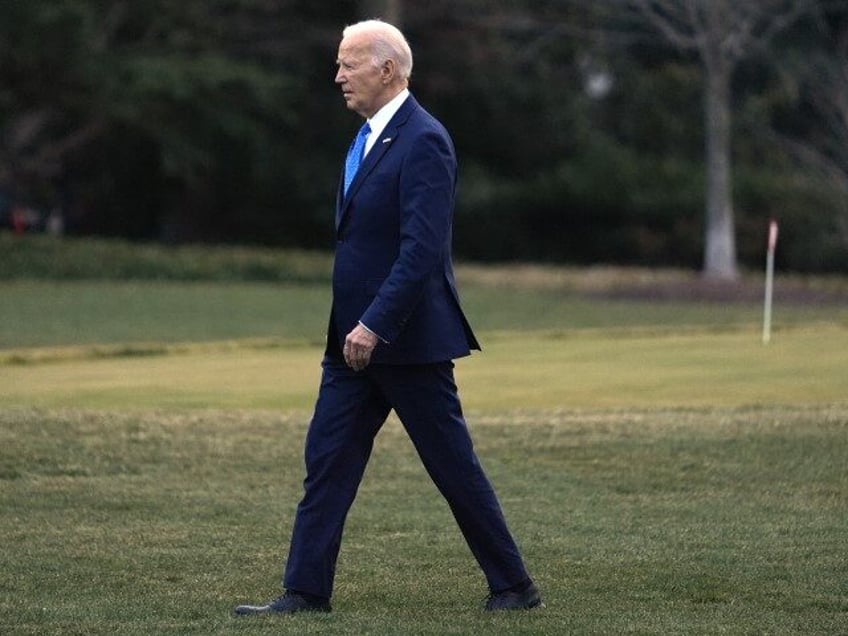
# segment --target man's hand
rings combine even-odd
[[[360,371],[366,368],[370,362],[372,353],[378,342],[378,337],[366,329],[361,325],[357,325],[346,337],[343,352],[344,358],[349,367],[356,371]]]

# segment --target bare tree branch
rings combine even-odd
[[[750,54],[753,49],[765,47],[780,33],[817,5],[816,0],[711,0],[707,2],[700,0],[630,0],[629,4],[674,46],[682,50],[699,50],[703,55],[706,46],[711,46],[733,64]]]
[[[691,27],[691,22],[685,11],[686,7],[682,3],[669,0],[632,0],[634,6],[647,20],[675,46],[684,50],[696,49],[699,45],[697,35]]]

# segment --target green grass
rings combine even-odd
[[[104,280],[261,281],[292,283],[328,282],[330,278],[331,258],[329,254],[302,250],[231,246],[213,246],[193,245],[171,246],[153,243],[132,243],[116,239],[60,238],[37,234],[15,236],[7,232],[0,232],[0,280],[40,279],[45,280]]]
[[[822,324],[812,328],[790,327],[775,333],[771,344],[763,347],[756,329],[651,331],[500,332],[484,334],[484,351],[457,362],[457,372],[466,408],[496,412],[543,408],[649,408],[812,404],[846,402],[848,358],[848,327]],[[38,406],[42,408],[147,409],[227,408],[242,409],[310,409],[318,386],[321,347],[272,341],[202,344],[151,350],[151,355],[123,355],[125,348],[103,349],[104,357],[97,357],[98,348],[25,351],[26,356],[46,355],[48,362],[0,363],[0,407]]]
[[[485,584],[450,516],[394,417],[385,425],[345,531],[332,615],[236,619],[231,607],[274,597],[302,480],[302,440],[315,397],[328,301],[325,257],[258,250],[140,247],[108,242],[22,242],[0,237],[0,342],[0,631],[4,634],[564,634],[848,634],[848,516],[848,307],[843,303],[777,303],[772,344],[761,345],[758,302],[719,303],[624,301],[594,295],[681,277],[677,272],[580,271],[557,268],[460,268],[461,287],[467,310],[484,343],[484,352],[458,362],[457,374],[475,444],[548,606],[542,611],[492,616],[479,610]],[[833,279],[819,284],[842,293],[844,281]]]
[[[150,342],[169,343],[214,341],[238,338],[279,338],[321,342],[326,334],[326,318],[329,308],[329,285],[277,285],[249,282],[241,283],[116,281],[16,281],[0,283],[0,292],[4,300],[0,308],[0,349],[79,344],[104,344]]]
[[[390,420],[381,435],[345,532],[332,615],[237,620],[230,614],[233,604],[273,597],[300,488],[305,413],[210,410],[143,412],[9,409],[0,411],[0,528],[5,544],[0,556],[0,617],[6,634],[148,634],[469,634],[476,633],[837,634],[848,630],[848,588],[844,545],[848,499],[848,407],[597,411],[539,410],[518,420],[507,414],[472,417],[474,439],[530,566],[545,594],[546,610],[493,617],[478,610],[485,586],[444,505],[425,475],[397,421]]]
[[[319,343],[324,339],[330,299],[329,284],[273,284],[257,282],[116,281],[70,281],[30,280],[0,282],[0,349],[86,344],[205,342],[238,338],[271,338]],[[470,279],[463,282],[461,290],[465,308],[474,327],[482,333],[499,330],[535,331],[540,329],[562,331],[589,328],[633,328],[676,329],[681,327],[736,328],[741,326],[757,329],[763,315],[759,303],[660,302],[590,298],[568,290],[523,288],[505,289]],[[848,323],[848,304],[775,305],[774,328],[818,322]]]

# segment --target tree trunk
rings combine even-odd
[[[704,263],[703,276],[717,279],[732,280],[738,277],[731,178],[731,124],[730,83],[732,71],[728,64],[706,62],[705,130],[707,174],[706,179],[706,217]]]

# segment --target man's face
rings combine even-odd
[[[372,50],[368,36],[364,34],[345,37],[340,44],[337,59],[338,71],[334,81],[341,86],[347,107],[368,119],[377,112],[383,105],[389,101],[387,97],[388,91],[386,79],[387,67],[377,68],[372,63]]]

